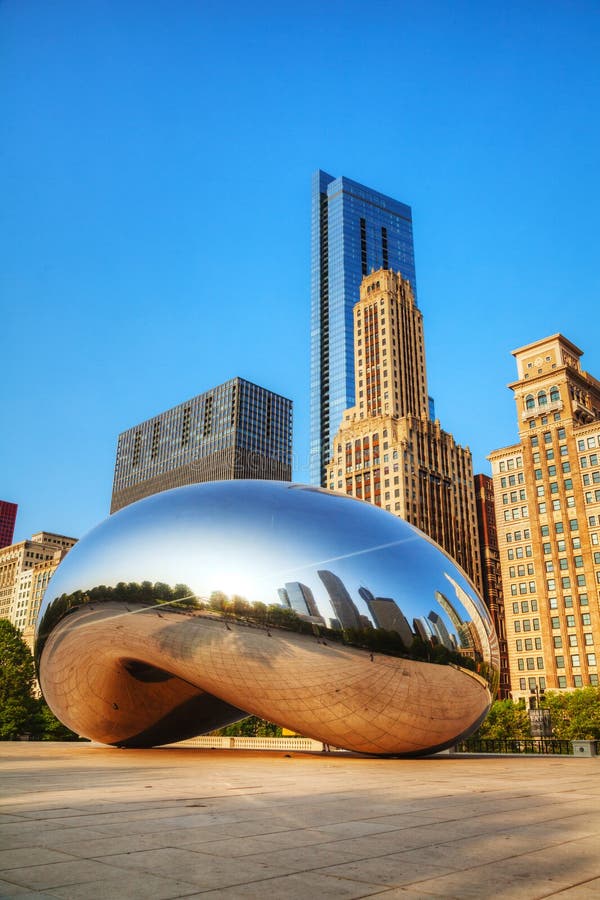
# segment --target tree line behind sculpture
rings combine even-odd
[[[80,608],[108,602],[117,602],[126,605],[166,606],[175,613],[186,614],[204,613],[228,620],[261,627],[282,629],[312,636],[324,642],[330,641],[387,655],[439,664],[452,664],[474,671],[480,671],[486,664],[434,641],[426,641],[418,634],[414,636],[410,647],[406,645],[397,631],[370,626],[333,629],[323,624],[307,621],[293,609],[276,604],[267,604],[257,601],[252,603],[237,594],[231,597],[220,591],[215,591],[206,599],[198,598],[186,584],[169,585],[165,583],[138,582],[120,582],[113,587],[103,585],[59,596],[51,602],[39,624],[35,658],[39,659],[44,645],[52,629],[63,617]]]

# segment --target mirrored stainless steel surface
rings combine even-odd
[[[447,747],[476,728],[489,709],[497,684],[499,663],[496,637],[488,613],[467,577],[439,547],[409,524],[370,504],[309,486],[263,481],[234,481],[199,484],[158,494],[123,509],[85,536],[62,562],[48,589],[38,620],[36,655],[43,694],[56,715],[74,731],[101,742],[130,746],[146,746],[170,742],[217,728],[252,713],[332,745],[375,754],[420,754]]]

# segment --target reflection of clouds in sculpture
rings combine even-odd
[[[196,718],[203,723],[239,712],[239,707],[286,724],[282,717],[291,716],[290,724],[344,746],[353,746],[352,737],[326,719],[333,716],[339,696],[327,701],[329,713],[306,712],[317,705],[321,690],[302,697],[302,678],[312,684],[320,666],[328,688],[351,665],[338,690],[346,692],[360,683],[365,694],[355,701],[360,712],[384,705],[391,719],[401,718],[426,682],[425,671],[438,691],[445,678],[432,663],[453,662],[455,669],[445,680],[459,679],[465,693],[483,690],[464,668],[473,669],[493,680],[495,638],[485,610],[466,577],[435,544],[404,522],[371,505],[316,489],[280,483],[255,481],[204,484],[156,495],[122,510],[85,537],[60,566],[42,608],[39,648],[49,638],[40,663],[43,677],[46,660],[58,658],[59,646],[53,637],[83,627],[99,641],[106,633],[123,642],[122,655],[134,658],[159,652],[162,659],[143,662],[174,673],[166,682],[174,696],[179,678],[187,683],[186,696],[195,684],[206,693],[193,701]],[[373,711],[360,726],[363,741],[377,753],[429,746],[425,721],[409,740],[405,723],[387,739],[377,738],[383,719]],[[294,702],[262,708],[270,686],[257,687],[261,672],[252,673],[252,653],[268,660],[271,673],[283,665],[277,676],[283,684],[293,670],[300,712],[294,712]],[[155,585],[185,585],[198,600],[197,608],[177,602],[171,608],[147,609],[142,605],[163,602],[135,595],[143,581]],[[410,697],[401,698],[409,683],[399,684],[385,706],[377,666],[387,657],[394,673],[401,664],[413,673]],[[468,728],[490,701],[479,694],[472,711],[439,735],[441,744]],[[154,687],[162,724],[170,699]],[[85,606],[78,591],[94,593],[96,607]],[[131,627],[122,612],[124,597],[134,618]],[[159,739],[144,724],[142,743]],[[432,701],[430,696],[416,718],[426,716]],[[245,686],[241,693],[236,687],[238,666]],[[451,603],[444,594],[450,581],[455,593]],[[110,620],[118,615],[118,631],[111,632]],[[221,680],[211,678],[217,659]],[[362,673],[363,656],[374,667]],[[352,709],[353,699],[346,695],[344,709]],[[187,646],[183,670],[179,653]],[[108,586],[102,603],[100,585]],[[292,670],[281,660],[288,654]],[[60,690],[53,701],[60,706]]]

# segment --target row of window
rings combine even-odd
[[[510,470],[522,468],[522,457],[518,456],[519,457],[512,458],[505,460],[500,461],[499,466],[499,472],[511,471]]]
[[[529,670],[533,670],[537,667],[538,670],[542,670],[545,668],[544,663],[544,658],[540,656],[536,658],[531,657],[523,658],[519,658],[517,661],[517,667],[519,671]]]
[[[525,544],[527,545],[522,545],[515,548],[509,547],[507,550],[507,558],[510,560],[517,559],[521,559],[525,556],[526,557],[532,557],[532,548],[530,544]]]
[[[524,472],[520,472],[509,476],[502,476],[500,482],[501,480],[501,487],[503,488],[515,486],[518,484],[524,484]]]
[[[511,596],[516,596],[519,594],[536,593],[536,584],[534,580],[529,582],[521,582],[517,585],[518,584],[511,584],[510,587]]]
[[[524,641],[520,638],[516,640],[515,644],[517,652],[522,652],[524,648],[526,651],[535,649],[540,651],[542,648],[542,643],[540,637],[535,637],[534,639],[530,638],[526,638]]]
[[[530,670],[544,670],[544,659],[541,655],[536,657],[522,657],[517,660],[517,668],[519,671]],[[581,668],[581,654],[570,654],[571,668]],[[597,658],[595,653],[587,653],[585,656],[588,667],[595,667],[597,664]],[[565,669],[565,658],[562,654],[555,657],[555,664],[557,669]]]
[[[576,668],[581,667],[581,658],[580,654],[572,654],[570,657],[572,668]],[[589,653],[585,655],[588,666],[597,666],[596,653]],[[555,657],[556,668],[565,668],[565,657],[561,655]]]
[[[567,676],[559,675],[557,679],[557,685],[559,689],[565,689],[569,686],[579,688],[584,686],[583,677],[578,674],[574,674],[570,683],[568,681]],[[521,691],[532,690],[537,686],[535,677],[529,677],[528,679],[520,678],[519,685]],[[597,673],[589,673],[587,683],[592,686],[599,686],[599,677]],[[546,679],[543,677],[539,677],[539,686],[542,690],[546,688]]]
[[[539,618],[516,620],[513,622],[513,626],[515,633],[523,632],[536,631],[540,631],[540,622]]]
[[[513,614],[519,614],[519,612],[523,613],[536,612],[538,611],[538,603],[537,599],[532,599],[530,602],[529,600],[518,602],[514,602],[512,605]]]
[[[565,618],[567,628],[572,628],[576,627],[576,617],[572,614],[568,614]],[[551,619],[551,626],[553,630],[560,630],[561,622],[560,617],[554,615]],[[591,613],[581,613],[581,621],[583,625],[591,625]]]
[[[532,394],[527,395],[525,399],[525,405],[526,409],[533,409],[536,405],[536,399],[538,407],[545,407],[548,403],[548,396],[551,404],[560,400],[560,393],[558,387],[554,386],[550,388],[549,394],[544,390],[540,390],[537,394],[537,398]]]
[[[568,634],[568,646],[573,647],[578,647],[578,636],[575,634]],[[594,646],[593,634],[586,632],[583,636],[585,646]],[[556,648],[562,648],[563,644],[563,640],[561,636],[553,636],[553,646]]]
[[[580,452],[586,449],[593,449],[600,446],[600,434],[598,438],[591,436],[586,439],[579,439],[577,443],[578,449]]]
[[[522,507],[513,507],[512,509],[508,509],[504,510],[504,521],[516,520],[528,517],[528,509],[527,505]]]
[[[533,563],[528,563],[527,566],[523,565],[509,567],[509,578],[521,577],[534,574],[534,567]]]
[[[573,483],[571,478],[565,478],[563,482],[563,488],[565,491],[569,491],[573,490]],[[550,482],[549,487],[549,494],[559,494],[559,486],[558,482]],[[539,498],[545,496],[545,485],[538,485],[536,488],[536,494]],[[541,477],[541,470],[535,470],[540,472],[540,479]]]

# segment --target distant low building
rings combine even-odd
[[[33,535],[30,540],[22,541],[0,549],[0,618],[5,618],[12,622],[22,633],[28,643],[32,648],[36,621],[42,598],[51,578],[62,559],[76,543],[77,539],[62,535],[42,531]]]

